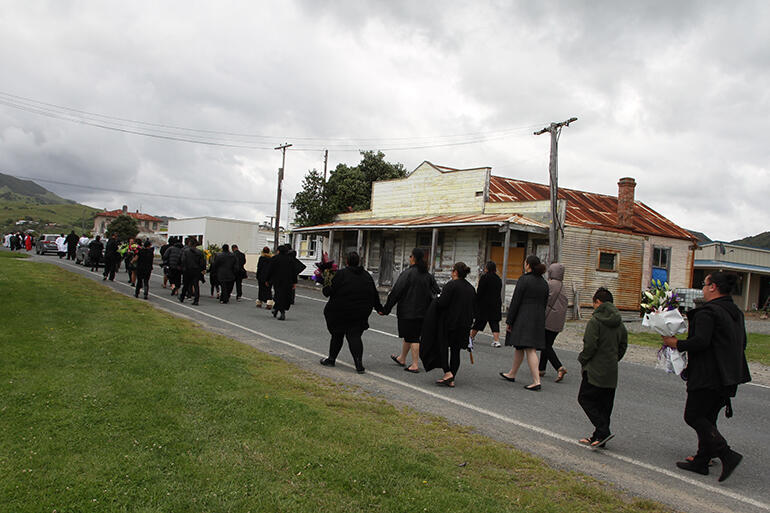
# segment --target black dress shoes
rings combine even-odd
[[[709,473],[708,466],[707,462],[706,464],[695,461],[689,461],[685,460],[676,462],[676,466],[681,469],[686,470],[697,473],[703,475],[708,475]]]
[[[333,367],[335,366],[335,360],[332,360],[328,358],[324,358],[320,360],[320,364],[324,366]]]
[[[722,462],[722,472],[718,480],[720,482],[726,480],[732,473],[742,460],[743,456],[739,453],[728,448],[719,457]]]

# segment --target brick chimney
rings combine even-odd
[[[618,220],[618,226],[622,228],[633,228],[633,209],[635,201],[634,196],[634,192],[636,184],[634,178],[630,177],[619,178],[618,187],[618,204],[617,208]]]
[[[122,208],[122,212],[123,214],[127,214],[127,205],[123,205]]]

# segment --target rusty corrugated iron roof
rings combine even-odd
[[[401,217],[349,220],[336,221],[329,223],[307,227],[298,228],[294,230],[298,232],[305,231],[321,231],[333,229],[359,229],[385,227],[392,229],[408,229],[431,228],[445,225],[460,226],[498,226],[508,223],[537,231],[547,231],[548,225],[541,223],[518,214],[509,214],[472,214],[450,215],[437,215],[409,217]]]
[[[144,221],[163,222],[163,220],[154,216],[147,214],[136,212],[124,212],[120,209],[109,211],[104,211],[96,213],[95,216],[112,217],[117,217],[121,215],[127,215],[135,219]]]
[[[639,201],[634,201],[633,230],[618,227],[618,197],[575,190],[559,187],[558,198],[567,200],[567,206],[565,224],[572,226],[622,232],[633,232],[682,239],[694,240],[693,235]],[[537,201],[550,200],[549,186],[505,177],[490,176],[489,201],[493,203],[504,202]]]

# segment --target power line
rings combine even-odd
[[[265,150],[272,149],[272,146],[260,146],[257,141],[233,141],[232,137],[276,140],[276,136],[196,129],[164,124],[152,123],[105,115],[66,107],[0,91],[0,104],[13,108],[42,116],[124,133],[161,139],[205,145],[247,149]],[[380,151],[398,151],[475,144],[507,138],[532,128],[540,124],[481,132],[446,135],[385,138],[330,138],[292,137],[292,139],[310,142],[320,142],[323,148],[303,147],[296,147],[289,151],[321,151],[330,147],[333,151],[356,152],[362,151],[362,146],[369,146]],[[343,144],[338,142],[323,144],[329,141],[352,141]],[[398,143],[401,141],[413,143],[406,146]]]
[[[261,205],[261,204],[274,205],[273,201],[259,201],[195,197],[185,196],[133,191],[109,188],[91,186],[87,185],[70,183],[35,177],[14,175],[9,173],[4,173],[19,179],[33,180],[33,181],[73,187],[83,189],[107,192],[153,197],[183,200],[205,201],[214,202]],[[291,202],[285,201],[284,204],[288,204]]]

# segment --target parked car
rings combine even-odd
[[[35,246],[35,250],[37,254],[44,254],[48,252],[57,253],[58,249],[55,241],[60,236],[57,234],[42,234],[38,239]]]
[[[76,251],[76,258],[75,263],[83,265],[87,267],[91,267],[91,260],[89,254],[90,249],[87,242],[86,244],[78,244]],[[102,250],[102,255],[98,264],[98,266],[104,266],[104,250]],[[91,241],[89,239],[89,244]]]

